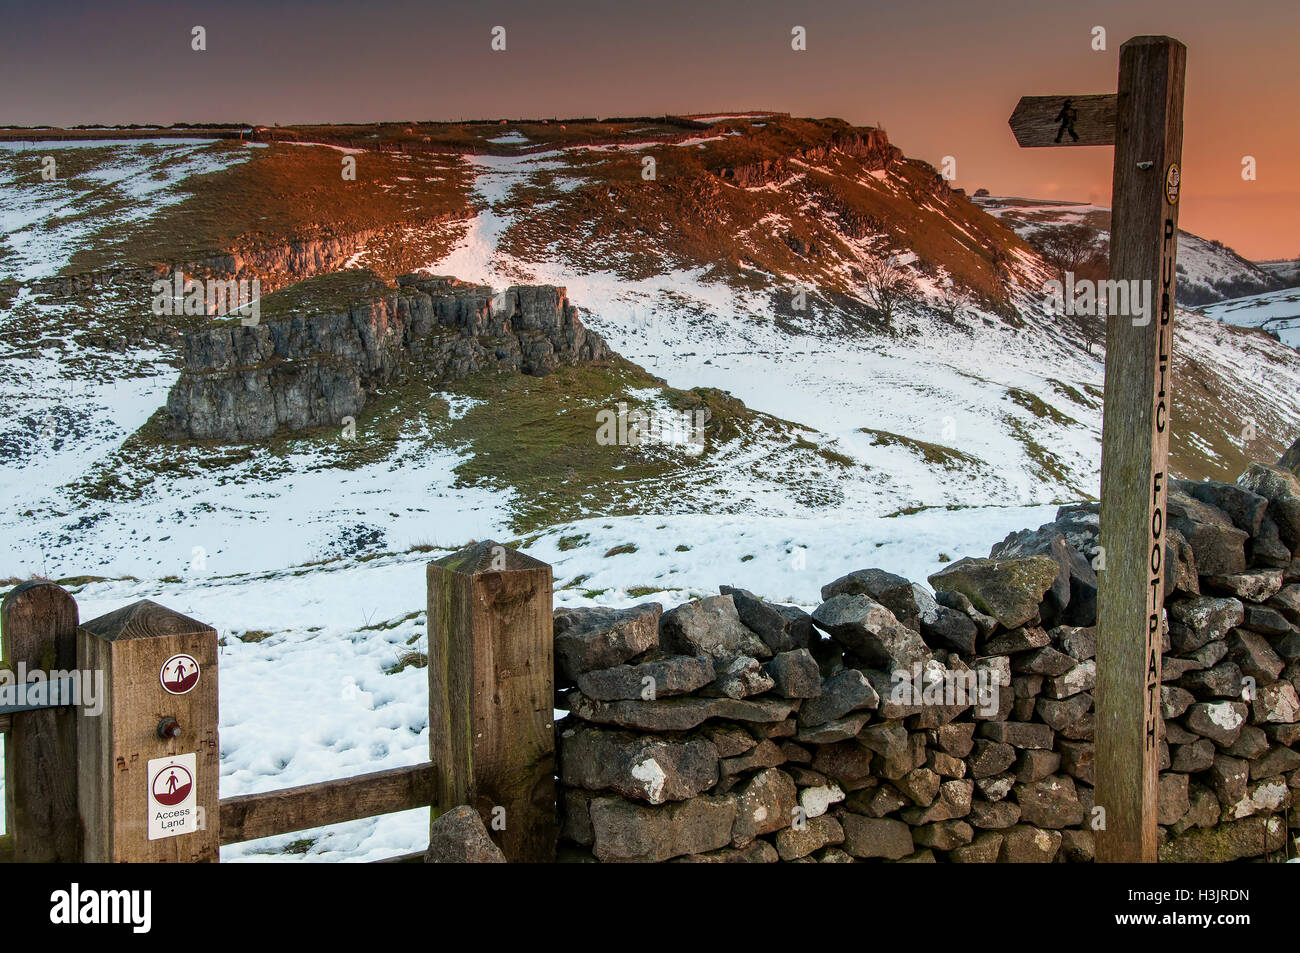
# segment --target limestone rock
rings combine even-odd
[[[1267,685],[1257,688],[1251,707],[1253,718],[1257,723],[1294,723],[1300,721],[1300,699],[1293,684],[1287,681],[1280,681],[1274,684]]]
[[[656,698],[687,694],[707,685],[715,679],[715,669],[712,659],[706,656],[669,656],[664,658],[632,665],[625,664],[578,674],[576,680],[579,690],[589,698],[602,701],[631,700],[652,700]]]
[[[425,856],[426,863],[506,863],[506,857],[491,839],[483,822],[477,811],[463,804],[441,814],[430,826],[430,844]]]
[[[914,843],[938,850],[948,851],[972,843],[974,832],[970,825],[960,819],[936,822],[915,828],[912,833]]]
[[[1245,545],[1248,534],[1234,526],[1230,518],[1217,508],[1201,502],[1171,488],[1168,496],[1167,511],[1167,524],[1179,533],[1191,547],[1197,569],[1201,575],[1216,575],[1243,572],[1246,568]]]
[[[601,797],[591,800],[590,811],[593,834],[593,852],[600,861],[662,862],[681,855],[706,853],[730,845],[737,811],[737,800],[733,794],[719,797],[702,795],[685,801],[670,803],[660,807],[643,806],[620,798]]]
[[[762,723],[782,722],[794,710],[795,704],[790,700],[771,698],[737,700],[728,698],[684,697],[644,701],[631,700],[604,702],[589,699],[577,692],[572,698],[571,710],[574,716],[589,722],[616,725],[634,730],[653,731],[687,731],[714,717],[738,721]]]
[[[767,674],[772,680],[776,692],[785,698],[814,698],[822,692],[822,681],[820,671],[815,660],[806,647],[777,653],[764,667]]]
[[[836,818],[827,816],[812,817],[797,827],[789,827],[777,832],[774,839],[776,849],[782,861],[789,861],[810,855],[824,847],[838,845],[844,842],[844,833],[842,825]]]
[[[1003,800],[998,802],[976,801],[972,802],[968,818],[969,822],[977,828],[999,830],[1014,826],[1020,819],[1021,814],[1019,805],[1013,801]]]
[[[610,791],[654,804],[690,798],[711,788],[719,778],[718,750],[704,737],[680,742],[582,726],[564,731],[560,738],[560,779],[564,785],[594,791]]]
[[[1245,704],[1238,702],[1220,702],[1216,703],[1200,702],[1189,707],[1185,721],[1185,725],[1189,730],[1208,738],[1220,745],[1225,746],[1233,744],[1246,720],[1249,710]]]
[[[772,655],[771,650],[750,630],[741,622],[732,595],[720,595],[685,603],[664,614],[661,623],[662,638],[666,649],[680,654],[709,656],[716,662],[729,662],[739,656],[767,659]]]
[[[949,854],[948,859],[954,863],[991,863],[996,862],[1000,853],[1004,839],[1001,834],[993,832],[985,832],[976,835],[970,843],[953,849]]]
[[[747,656],[738,656],[722,666],[714,685],[716,689],[728,698],[739,699],[766,692],[774,687],[774,681],[763,669],[758,660]]]
[[[1051,557],[1035,555],[1002,560],[963,558],[927,578],[936,590],[956,590],[968,597],[975,608],[996,618],[1006,628],[1013,629],[1035,620],[1044,594],[1055,582],[1060,568]]]
[[[837,785],[832,784],[813,787],[802,788],[798,793],[798,802],[808,819],[819,817],[825,814],[831,805],[841,802],[845,799],[845,792]]]
[[[1186,627],[1189,633],[1180,640],[1174,639],[1173,647],[1180,653],[1191,652],[1211,641],[1222,639],[1231,628],[1240,624],[1244,618],[1244,608],[1239,600],[1232,598],[1195,597],[1190,599],[1174,601],[1167,609],[1171,623],[1171,637],[1175,636],[1172,623],[1178,623]]]
[[[585,328],[562,288],[550,286],[513,286],[497,297],[492,288],[425,276],[401,276],[394,288],[375,278],[357,285],[355,304],[314,313],[264,317],[253,327],[232,320],[214,321],[184,335],[182,373],[168,395],[166,430],[171,437],[238,442],[268,439],[279,431],[341,426],[344,417],[358,417],[370,397],[397,377],[403,366],[417,359],[430,379],[457,380],[476,373],[517,372],[541,376],[561,366],[604,359],[611,353],[601,337]],[[344,260],[361,248],[355,246],[337,257]]]
[[[797,791],[793,780],[786,773],[775,768],[768,768],[756,774],[738,793],[736,817],[733,826],[733,844],[738,847],[745,847],[757,836],[774,832],[790,826],[794,818],[794,812],[797,805]]]
[[[1263,497],[1268,500],[1267,513],[1277,524],[1283,541],[1293,552],[1300,547],[1300,480],[1288,470],[1260,463],[1251,463],[1237,481],[1239,485]]]
[[[1162,772],[1158,778],[1157,801],[1157,823],[1166,826],[1176,824],[1190,809],[1188,775],[1172,772]]]
[[[1241,485],[1210,481],[1198,482],[1176,479],[1171,481],[1170,487],[1223,512],[1235,526],[1252,536],[1259,532],[1265,515],[1268,503],[1267,499]]]
[[[1252,816],[1244,819],[1211,827],[1194,829],[1167,840],[1158,850],[1159,863],[1223,863],[1260,855],[1283,848],[1286,840],[1286,825],[1277,817]]]
[[[915,848],[911,828],[902,821],[884,818],[870,818],[855,814],[844,814],[841,819],[844,835],[843,849],[852,856],[859,858],[870,858],[881,857],[896,860],[911,854]]]
[[[1079,800],[1073,779],[1067,776],[1056,776],[1029,783],[1021,783],[1014,786],[1013,793],[1020,807],[1022,820],[1034,826],[1054,829],[1077,826],[1083,822],[1085,811]]]
[[[657,603],[647,603],[627,609],[589,608],[556,609],[554,614],[555,653],[557,664],[571,682],[583,673],[619,665],[658,645],[658,628],[663,607]]]
[[[999,861],[1006,863],[1049,863],[1054,860],[1062,844],[1062,833],[1058,830],[1045,830],[1027,825],[1017,825],[1002,832],[1003,841]]]
[[[861,595],[836,595],[822,604],[813,613],[813,620],[837,641],[872,665],[890,670],[900,668],[909,671],[914,663],[923,663],[931,657],[930,651],[918,634],[900,623],[889,610],[869,597]]]
[[[815,636],[811,617],[804,611],[796,607],[766,602],[746,590],[723,585],[719,588],[723,595],[731,595],[739,618],[742,624],[758,636],[773,654],[808,648]]]
[[[823,682],[819,695],[804,701],[799,712],[798,721],[801,726],[814,726],[838,719],[859,708],[874,708],[880,703],[880,698],[864,674],[857,669],[847,669]]]
[[[981,738],[975,741],[973,750],[967,760],[970,776],[975,779],[987,778],[1001,773],[1011,766],[1016,758],[1016,749],[1010,745]]]
[[[1280,568],[1246,570],[1239,573],[1205,576],[1205,586],[1212,591],[1223,593],[1252,602],[1261,603],[1272,597],[1282,588],[1283,574]]]

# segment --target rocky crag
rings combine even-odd
[[[432,380],[451,381],[479,372],[517,372],[541,376],[560,366],[606,358],[611,354],[603,339],[583,326],[563,289],[550,286],[513,286],[497,296],[490,287],[463,283],[453,279],[411,275],[399,278],[397,284],[339,309],[262,318],[256,326],[244,326],[238,319],[225,320],[184,337],[182,375],[170,392],[167,404],[170,437],[238,442],[263,439],[282,431],[341,425],[345,417],[357,417],[370,394],[392,380],[405,363],[415,361]]]
[[[1053,523],[1013,534],[993,548],[990,559],[962,559],[929,578],[936,594],[879,568],[856,571],[822,588],[823,603],[811,614],[734,589],[666,611],[655,602],[628,609],[561,609],[554,614],[557,681],[568,714],[557,726],[563,840],[571,858],[602,861],[847,862],[862,860],[981,862],[1085,862],[1094,858],[1094,709],[1098,507],[1087,504],[1062,507]],[[1288,468],[1253,464],[1236,484],[1175,482],[1170,493],[1159,753],[1159,847],[1161,861],[1225,861],[1282,854],[1300,823],[1291,809],[1300,774],[1300,483]],[[947,687],[972,687],[966,698]]]

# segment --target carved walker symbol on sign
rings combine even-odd
[[[200,828],[196,787],[197,753],[187,753],[148,761],[148,778],[147,819],[148,839],[153,840],[197,832]]]
[[[160,683],[167,692],[177,695],[188,693],[197,685],[200,675],[200,665],[191,655],[179,654],[168,658],[160,670]]]

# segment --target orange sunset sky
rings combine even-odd
[[[772,2],[535,3],[341,2],[61,3],[10,1],[0,45],[0,125],[237,121],[272,123],[639,115],[767,109],[881,125],[906,153],[938,164],[949,154],[957,160],[956,186],[1001,194],[1109,203],[1110,148],[1019,150],[1005,122],[1021,94],[1110,92],[1115,88],[1119,46],[1131,34],[1166,32],[1188,45],[1182,226],[1257,259],[1300,256],[1300,125],[1294,113],[1300,88],[1300,4],[1296,0],[1104,2],[836,2],[797,4]],[[207,29],[207,51],[190,50],[190,32],[196,24]],[[491,51],[491,29],[506,26],[507,51]],[[791,28],[807,30],[807,51],[791,50]],[[1107,31],[1107,50],[1092,50],[1093,27]],[[1242,159],[1256,159],[1257,179],[1242,180]]]

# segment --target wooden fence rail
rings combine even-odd
[[[226,845],[343,822],[434,805],[435,767],[431,762],[337,780],[223,799],[219,802],[220,844]]]
[[[472,804],[509,861],[553,861],[556,835],[551,624],[553,579],[550,566],[489,541],[431,563],[428,572],[430,762],[269,792],[219,799],[218,637],[216,629],[146,599],[79,625],[75,599],[55,583],[33,580],[10,591],[0,606],[4,665],[43,673],[72,671],[103,680],[98,706],[61,705],[4,714],[7,835],[0,837],[0,861],[216,862],[221,846],[428,806],[432,818],[459,804]],[[397,862],[420,859],[421,853],[389,858]]]

